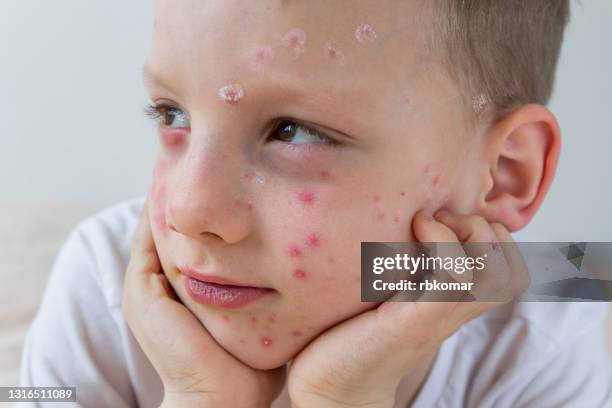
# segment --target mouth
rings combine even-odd
[[[216,275],[203,274],[196,271],[191,268],[180,268],[181,273],[184,275],[184,286],[187,293],[194,301],[198,303],[218,306],[226,308],[239,308],[256,301],[275,291],[270,288],[263,288],[244,285],[226,278]]]

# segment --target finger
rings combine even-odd
[[[521,295],[529,287],[531,279],[528,268],[518,246],[505,226],[499,223],[492,223],[491,225],[501,243],[501,247],[505,255],[510,271],[510,281],[508,284],[508,295],[515,298]]]
[[[508,300],[505,296],[511,281],[511,271],[504,253],[499,244],[500,239],[487,220],[477,215],[469,215],[453,214],[445,211],[437,213],[435,217],[450,227],[464,243],[464,248],[468,256],[475,260],[480,258],[481,266],[484,261],[484,268],[475,268],[474,273],[475,277],[472,295],[477,299],[483,301],[497,301]]]

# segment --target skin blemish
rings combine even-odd
[[[331,173],[329,171],[325,170],[324,170],[319,173],[319,174],[322,179],[330,179],[331,177]]]
[[[373,202],[376,203],[380,202],[381,198],[380,195],[376,194],[373,197]]]
[[[383,221],[385,218],[385,213],[379,210],[380,211],[377,211],[376,215],[376,219],[380,221]]]
[[[293,273],[293,276],[297,279],[304,279],[306,276],[306,272],[302,269],[295,269]]]
[[[273,313],[272,315],[268,316],[268,322],[271,323],[275,323],[276,321],[276,314]]]
[[[239,199],[235,199],[234,202],[234,206],[237,208],[245,209],[246,210],[250,210],[252,209],[252,205],[251,203],[247,201],[243,201]]]
[[[400,217],[399,216],[395,216],[393,219],[393,221],[395,224],[399,224],[400,220]]]
[[[490,102],[488,97],[484,94],[476,95],[473,99],[473,107],[474,111],[478,114],[481,114],[485,112],[489,103]]]
[[[230,317],[226,315],[223,315],[223,320],[227,322],[230,320]]]
[[[299,202],[305,205],[313,205],[316,200],[316,198],[315,194],[309,191],[302,191],[297,194],[297,198]]]
[[[220,88],[218,92],[219,98],[224,102],[230,104],[234,104],[241,100],[244,96],[244,90],[240,84],[229,84]]]
[[[327,259],[328,263],[333,264],[335,264],[335,258],[331,257],[330,257]]]
[[[269,337],[265,336],[261,338],[261,342],[262,346],[267,347],[271,346],[272,345],[272,341]]]
[[[291,333],[291,335],[297,337],[302,336],[302,331],[298,330],[293,330]]]
[[[431,166],[430,164],[426,164],[423,169],[423,173],[426,174],[427,174],[431,173],[432,169],[431,170]]]
[[[439,184],[440,180],[440,175],[435,175],[432,180],[432,182],[433,186],[437,186]]]
[[[315,233],[312,233],[308,235],[306,242],[309,247],[314,248],[319,246],[320,242],[320,238],[319,234]]]
[[[259,72],[263,71],[265,67],[274,57],[274,53],[272,47],[267,45],[259,45],[254,48],[252,52],[251,63],[251,68],[255,71]]]
[[[288,253],[290,257],[297,257],[301,255],[302,253],[302,252],[299,246],[295,244],[291,244],[288,249]]]
[[[405,95],[401,98],[401,102],[408,106],[412,104],[412,98],[410,96],[406,95]]]
[[[304,53],[307,39],[307,36],[303,29],[293,29],[289,31],[282,37],[281,42],[283,46],[287,48],[293,52],[294,57],[298,57],[300,54]]]
[[[402,191],[400,194],[402,197],[405,196],[405,192]]]
[[[343,52],[335,46],[332,42],[329,42],[325,44],[324,49],[325,53],[330,60],[334,61],[339,64],[343,63],[345,59],[345,56]]]
[[[240,342],[241,344],[245,344],[245,342],[244,338],[240,338]]]
[[[251,316],[250,319],[250,320],[252,324],[256,324],[258,320],[257,319],[255,316]]]
[[[373,28],[368,24],[363,24],[356,28],[355,37],[357,41],[363,44],[367,43],[371,43],[375,41],[377,37],[377,34]]]

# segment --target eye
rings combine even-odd
[[[274,126],[270,134],[270,139],[276,140],[287,143],[296,144],[326,144],[334,146],[338,144],[337,142],[325,134],[316,129],[303,125],[291,120],[284,119],[278,121]]]
[[[165,104],[156,104],[158,105],[148,104],[144,110],[146,115],[155,121],[160,126],[176,128],[190,128],[190,123],[186,113],[182,109]]]

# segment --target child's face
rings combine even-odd
[[[154,43],[147,65],[159,81],[148,80],[149,96],[154,104],[175,106],[160,129],[161,146],[151,192],[153,233],[163,268],[179,297],[224,348],[252,367],[271,368],[284,364],[310,340],[327,328],[377,304],[360,302],[360,241],[412,241],[411,218],[420,209],[467,209],[476,195],[468,173],[479,158],[475,138],[468,135],[458,91],[437,69],[429,55],[421,51],[420,27],[426,26],[417,15],[418,1],[316,1],[162,0],[158,1]],[[197,303],[185,290],[186,277],[179,270],[186,267],[231,279],[247,286],[271,288],[271,293],[242,307],[230,308]]]

